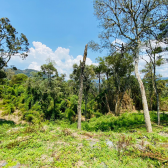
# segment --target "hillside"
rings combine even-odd
[[[8,68],[4,70],[7,72],[10,70],[12,70],[12,71],[16,73],[14,74],[21,74],[22,73],[28,76],[29,78],[31,76],[31,72],[39,72],[37,70],[31,69],[19,70],[21,69],[13,70],[12,68]]]
[[[15,69],[15,74],[19,74],[22,73],[28,76],[29,78],[31,76],[31,72],[39,72],[37,70],[31,69],[27,69],[23,70],[17,69],[16,71]]]

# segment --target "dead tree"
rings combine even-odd
[[[81,107],[82,101],[83,87],[83,81],[84,71],[85,65],[87,54],[87,44],[86,44],[84,52],[83,61],[82,63],[80,60],[80,70],[81,68],[80,77],[80,85],[79,90],[78,101],[78,105],[77,109],[78,113],[78,129],[81,129]]]

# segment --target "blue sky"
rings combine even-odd
[[[92,0],[83,1],[81,0],[65,0],[61,1],[57,0],[27,0],[29,1],[23,0],[1,0],[1,5],[3,7],[0,11],[0,16],[9,18],[13,27],[15,27],[19,34],[24,33],[28,39],[30,44],[30,48],[33,47],[33,42],[40,42],[48,47],[54,51],[59,47],[69,49],[69,54],[75,58],[79,55],[83,55],[85,44],[92,40],[98,41],[98,35],[100,31],[100,28],[98,28],[99,23],[93,13],[94,13],[93,4]],[[90,49],[88,52],[88,57],[94,62],[96,57],[103,54],[92,52]],[[26,68],[26,63],[22,64],[17,63],[17,67],[23,69],[28,68],[28,64]],[[9,64],[16,63],[12,59]]]
[[[85,44],[92,40],[99,42],[98,35],[102,30],[98,27],[99,22],[94,14],[93,1],[94,0],[30,0],[1,0],[1,4],[0,17],[8,17],[10,20],[13,27],[15,27],[19,34],[24,33],[28,39],[30,46],[30,52],[28,57],[24,61],[18,57],[16,57],[10,60],[9,65],[16,65],[20,69],[24,69],[29,68],[39,70],[41,65],[45,63],[47,58],[49,57],[56,62],[56,67],[59,73],[63,73],[70,74],[72,71],[72,65],[79,62],[82,57],[84,50]],[[90,50],[88,50],[88,55],[87,64],[95,63],[95,58],[99,56],[105,56],[107,52],[101,53],[93,52]],[[139,66],[143,67],[143,64]]]

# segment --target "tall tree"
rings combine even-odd
[[[104,42],[103,46],[111,48],[115,46],[111,42],[111,38],[121,38],[125,40],[129,49],[132,49],[134,55],[135,61],[135,73],[138,80],[141,92],[143,105],[144,115],[146,126],[148,132],[152,132],[152,128],[150,118],[146,97],[144,86],[139,74],[138,69],[139,55],[141,43],[145,38],[145,34],[150,32],[156,28],[163,20],[167,18],[167,13],[165,12],[167,9],[167,1],[161,0],[160,1],[156,0],[100,0],[94,0],[95,15],[101,20],[101,24],[104,29],[100,37]]]
[[[10,20],[7,18],[1,18],[0,21],[0,69],[1,69],[6,66],[7,66],[7,64],[11,58],[13,56],[14,56],[18,55],[24,59],[24,58],[28,56],[28,54],[27,54],[29,50],[28,47],[29,45],[28,40],[24,34],[22,32],[20,36],[21,37],[17,37],[17,32],[15,28],[10,24]]]
[[[101,67],[101,73],[105,74],[106,75],[107,83],[106,81],[107,85],[107,95],[105,92],[106,103],[108,111],[111,112],[109,104],[109,97],[108,99],[109,95],[108,96],[110,87],[109,83],[110,69],[108,64],[106,60],[105,61],[106,57],[101,58],[103,57],[99,57],[95,59],[99,62],[99,66]]]
[[[162,57],[161,53],[164,49],[161,47],[163,43],[156,40],[150,40],[150,37],[148,37],[149,40],[145,43],[146,47],[146,51],[149,58],[149,61],[146,60],[147,63],[150,69],[151,73],[151,78],[154,89],[156,95],[157,101],[157,113],[158,121],[158,125],[160,125],[160,116],[159,109],[160,111],[159,102],[159,96],[157,87],[156,76],[156,66],[161,66],[165,62],[163,58]]]
[[[94,65],[85,65],[85,68],[83,74],[83,81],[84,85],[83,88],[85,103],[85,121],[87,117],[86,118],[87,110],[87,105],[88,95],[91,88],[93,88],[93,81],[95,78]],[[80,81],[80,77],[79,79],[81,68],[79,64],[79,66],[76,64],[74,64],[73,67],[73,72],[74,73],[70,74],[70,78],[74,81],[77,88],[78,88]]]
[[[79,90],[78,103],[77,112],[78,110],[78,129],[81,129],[81,107],[82,101],[83,87],[83,75],[85,67],[85,65],[87,54],[87,46],[89,45],[86,44],[84,52],[83,61],[84,62],[80,62],[80,70],[81,68],[80,75],[80,86]]]

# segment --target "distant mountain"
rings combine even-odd
[[[18,69],[14,71],[16,75],[17,74],[18,74],[22,73],[28,76],[29,78],[31,76],[31,72],[39,72],[36,70],[32,69],[28,69],[22,70]]]
[[[168,77],[161,77],[161,80],[168,80]]]
[[[29,69],[21,70],[20,69],[14,70],[12,69],[13,72],[15,72],[15,74],[18,74],[22,73],[28,76],[29,78],[31,76],[31,72],[40,72],[38,71],[33,69]],[[7,71],[12,68],[7,68],[6,71]]]

